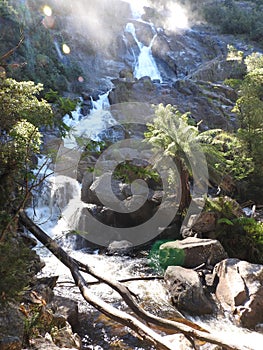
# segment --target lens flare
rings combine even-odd
[[[70,47],[66,44],[63,44],[62,46],[62,50],[64,54],[69,54],[71,50],[70,51]]]
[[[186,11],[183,7],[178,4],[173,3],[169,3],[169,5],[168,7],[170,15],[169,15],[165,24],[165,28],[169,30],[174,30],[178,28],[180,29],[184,29],[188,28],[189,24],[188,23],[188,19]]]
[[[46,4],[43,8],[43,11],[44,15],[49,17],[52,16],[52,11],[51,7],[50,7],[47,5]]]

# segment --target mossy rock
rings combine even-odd
[[[165,269],[169,266],[182,266],[184,265],[185,257],[185,252],[183,249],[175,248],[168,246],[161,246],[159,249],[159,258],[160,266],[164,269]]]

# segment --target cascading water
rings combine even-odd
[[[126,32],[127,32],[131,33],[133,37],[139,48],[140,52],[136,61],[136,62],[134,70],[134,76],[139,79],[140,78],[144,76],[148,76],[153,80],[158,80],[162,83],[162,78],[159,71],[155,61],[152,55],[152,46],[157,36],[157,34],[155,33],[149,45],[150,46],[145,46],[140,42],[139,41],[136,35],[136,31],[133,23],[128,23],[126,26]]]
[[[64,248],[68,250],[73,257],[95,268],[106,276],[113,276],[120,279],[132,276],[148,275],[152,272],[148,265],[148,259],[144,257],[131,258],[127,256],[109,256],[98,254],[97,250],[88,249],[74,250],[74,239],[67,238],[65,233],[69,232],[81,218],[81,210],[88,206],[80,200],[81,186],[76,179],[76,174],[70,170],[70,165],[66,161],[64,165],[68,167],[67,171],[58,169],[58,176],[52,175],[50,170],[43,167],[41,172],[50,172],[50,176],[47,185],[41,194],[40,199],[34,208],[28,210],[31,217],[47,231],[50,236],[57,239],[61,238]],[[117,123],[107,109],[109,105],[106,92],[98,101],[93,101],[93,109],[88,116],[81,117],[80,108],[73,112],[73,119],[65,115],[64,122],[73,128],[69,135],[63,140],[65,153],[76,151],[76,159],[79,155],[78,138],[84,138],[98,140],[100,132]],[[126,340],[130,349],[145,350],[151,348],[136,340],[123,329],[114,328],[113,324],[108,324],[94,309],[80,302],[80,311],[85,311],[89,316],[82,322],[83,348],[97,350],[113,349],[115,341]],[[136,293],[146,309],[159,315],[172,318],[176,310],[171,304],[161,281],[155,280],[143,282],[133,281],[128,284],[129,288]],[[250,332],[234,326],[224,319],[218,320],[214,317],[209,318],[191,318],[196,322],[208,330],[224,332],[225,338],[236,337],[238,342],[242,345],[255,350],[261,350],[262,336],[255,332]],[[55,290],[57,294],[62,294],[72,299],[81,301],[77,287],[72,287],[73,282],[66,267],[43,247],[37,247],[38,251],[47,264],[40,275],[59,275],[59,286]],[[134,73],[137,78],[145,75],[161,81],[161,77],[151,53],[151,48],[156,37],[155,33],[149,46],[144,46],[137,38],[134,23],[128,23],[125,30],[132,34],[140,51]],[[100,285],[90,286],[91,291],[120,307],[124,308],[119,296],[107,287]],[[45,159],[41,157],[39,166],[44,165]],[[105,109],[104,113],[95,112]],[[140,15],[137,10],[137,19]]]

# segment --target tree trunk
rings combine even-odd
[[[185,166],[184,165],[181,159],[180,158],[176,160],[177,165],[180,176],[181,188],[181,198],[179,206],[179,213],[181,213],[186,209],[189,207],[191,201],[191,197],[189,181],[189,173]]]
[[[214,336],[197,325],[180,317],[176,321],[172,321],[157,317],[143,310],[133,299],[133,295],[126,286],[119,282],[100,275],[88,266],[72,258],[53,240],[28,217],[24,210],[21,210],[19,216],[21,223],[69,269],[77,286],[85,300],[91,305],[108,317],[135,331],[140,337],[160,350],[173,350],[174,348],[170,342],[147,326],[143,322],[151,323],[168,330],[172,330],[185,334],[185,336],[216,344],[222,346],[226,349],[233,350],[245,350],[248,348],[232,344],[227,344],[221,338]],[[126,303],[139,319],[106,303],[106,302],[90,293],[88,286],[80,271],[89,273],[89,274],[108,285],[118,292]]]

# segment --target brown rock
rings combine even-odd
[[[165,243],[160,246],[160,250],[163,253],[170,250],[175,249],[183,250],[184,254],[184,260],[182,266],[190,268],[196,267],[202,264],[214,265],[227,257],[227,255],[224,249],[219,241],[210,239],[201,239],[193,237],[188,237],[188,238],[181,240],[174,241]]]
[[[263,266],[258,264],[252,264],[248,262],[237,259],[226,259],[215,266],[215,272],[219,279],[218,285],[216,291],[217,298],[226,309],[231,309],[241,324],[246,327],[250,328],[254,328],[259,324],[263,323]]]
[[[188,269],[178,266],[169,266],[165,273],[164,278],[168,285],[168,289],[173,302],[177,308],[181,311],[185,311],[196,314],[196,315],[209,314],[213,312],[213,305],[205,295],[204,290],[197,272],[193,270]]]

